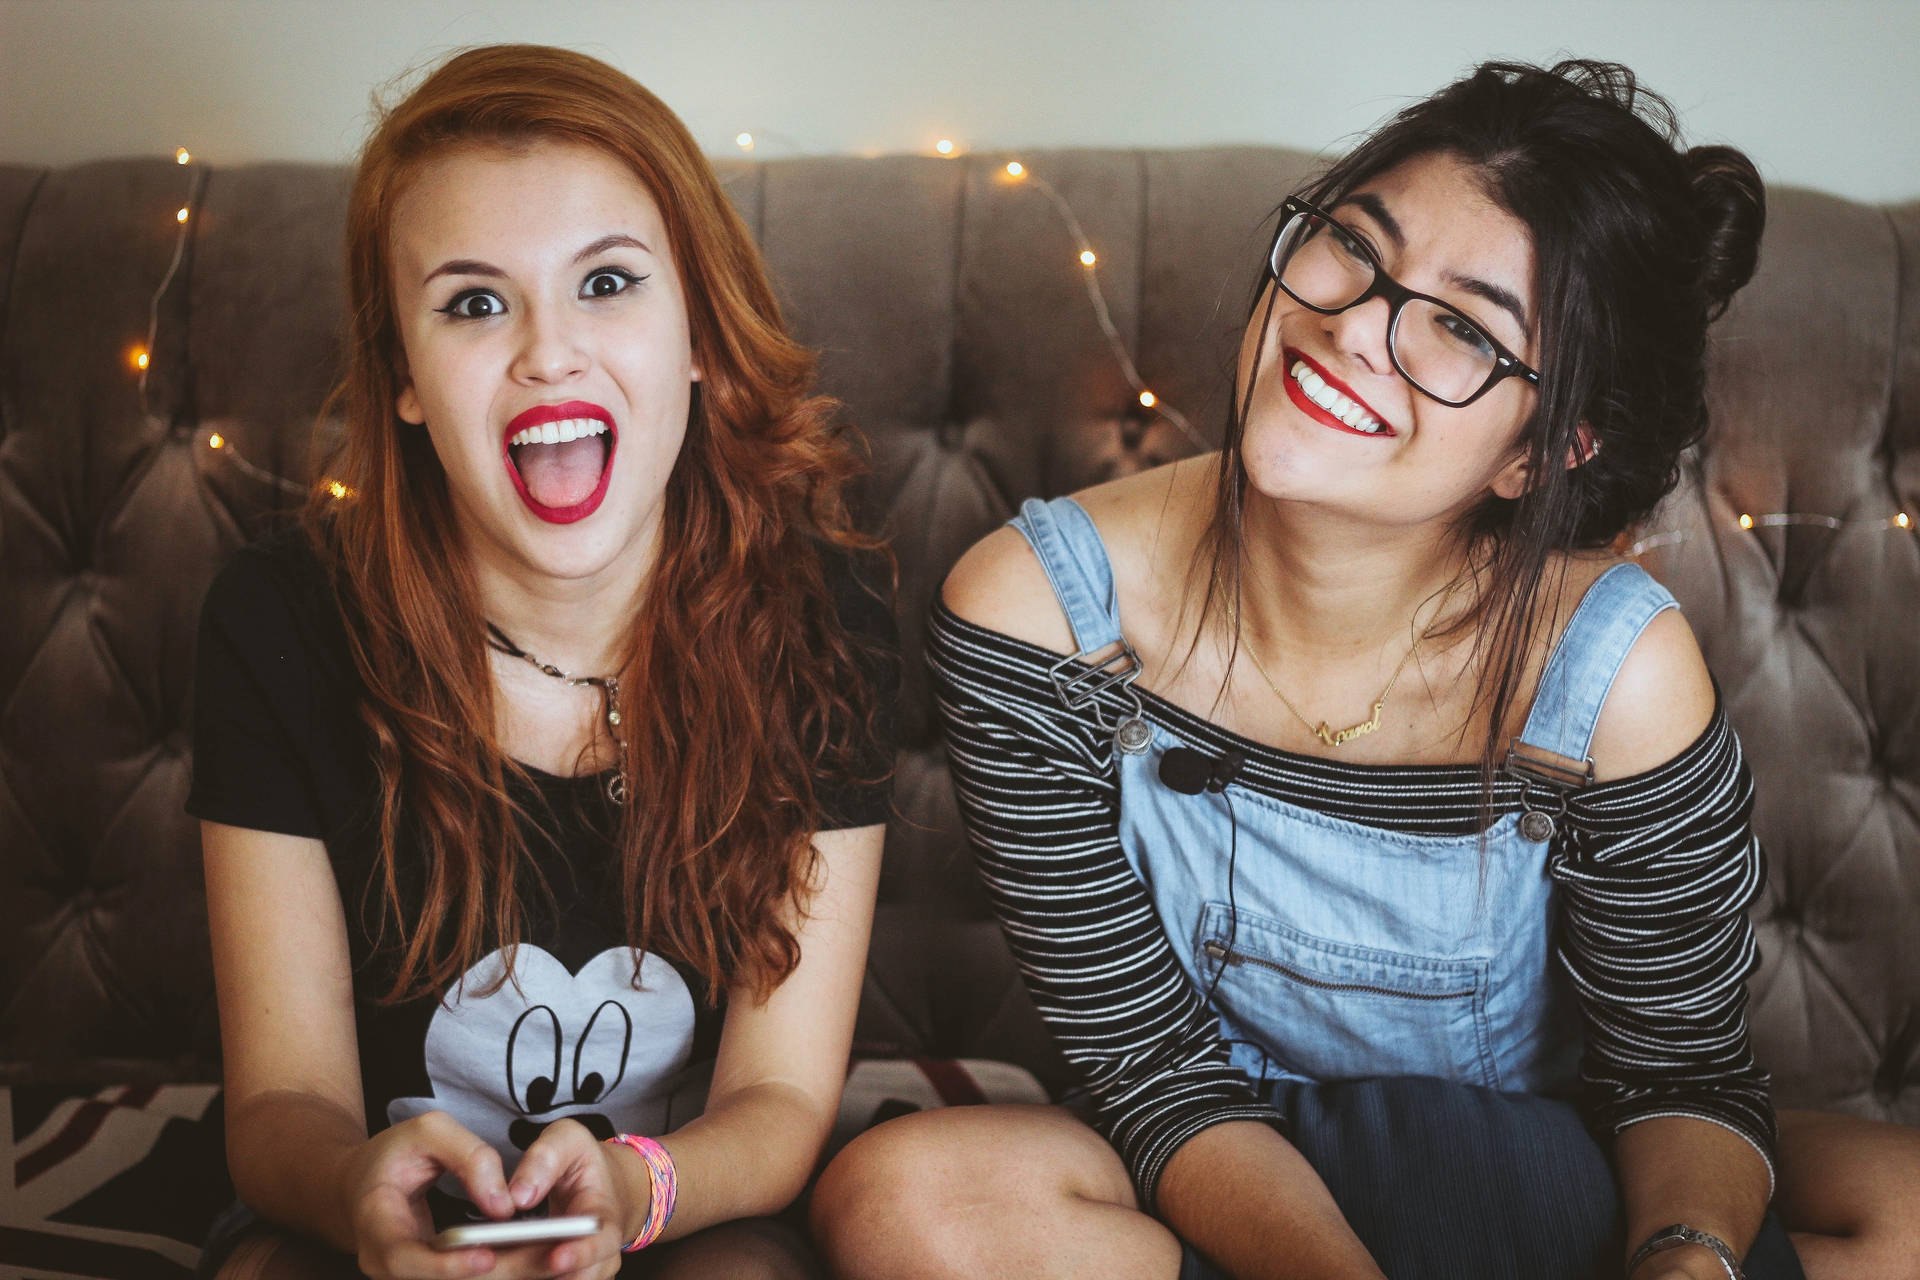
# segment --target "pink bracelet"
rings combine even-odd
[[[673,1214],[677,1197],[677,1174],[671,1155],[660,1143],[649,1137],[627,1134],[619,1134],[605,1141],[630,1147],[645,1163],[648,1171],[650,1199],[646,1218],[639,1232],[630,1243],[623,1246],[623,1254],[637,1251],[654,1243],[665,1229]]]

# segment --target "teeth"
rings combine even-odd
[[[1306,393],[1310,400],[1350,427],[1371,434],[1386,434],[1385,426],[1350,398],[1337,391],[1302,360],[1297,360],[1288,372]]]
[[[607,424],[597,419],[579,418],[541,424],[522,429],[509,439],[509,445],[554,444],[605,433],[608,429]]]

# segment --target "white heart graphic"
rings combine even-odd
[[[688,1100],[689,1081],[682,1078],[691,1056],[695,1027],[694,999],[674,966],[650,953],[641,960],[639,989],[634,989],[632,953],[623,946],[602,951],[575,973],[542,948],[523,944],[514,953],[513,976],[485,995],[476,995],[498,980],[505,968],[504,952],[496,951],[472,966],[435,1011],[424,1044],[424,1063],[433,1096],[394,1098],[386,1107],[390,1124],[440,1109],[496,1148],[509,1175],[525,1147],[545,1124],[563,1118],[577,1118],[604,1137],[609,1131],[656,1135],[698,1113],[701,1099]]]

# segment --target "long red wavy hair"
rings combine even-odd
[[[685,125],[647,89],[601,61],[564,49],[510,44],[470,50],[445,61],[381,118],[358,163],[347,217],[348,362],[334,402],[346,430],[327,471],[353,491],[344,502],[318,491],[306,518],[345,609],[380,781],[378,908],[399,937],[389,1001],[446,991],[479,958],[523,939],[531,864],[508,783],[518,769],[497,742],[485,631],[472,574],[459,549],[444,473],[424,434],[396,419],[404,356],[393,301],[389,230],[397,199],[424,162],[455,147],[561,141],[594,147],[626,163],[660,208],[684,288],[698,383],[682,451],[668,481],[659,558],[633,624],[620,695],[629,792],[619,820],[628,943],[676,956],[702,973],[715,993],[736,986],[764,996],[800,959],[791,921],[815,872],[810,838],[821,822],[815,778],[854,776],[877,722],[866,657],[838,621],[820,550],[874,551],[878,544],[854,530],[843,495],[860,462],[835,424],[833,403],[813,393],[814,358],[788,336],[752,239]]]

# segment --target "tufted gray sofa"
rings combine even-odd
[[[223,171],[132,159],[57,170],[0,166],[0,1081],[217,1079],[217,1038],[193,823],[184,815],[191,652],[202,591],[229,549],[282,520],[295,498],[273,476],[308,478],[318,411],[339,358],[342,169],[265,165]],[[1808,191],[1777,190],[1760,275],[1715,331],[1715,431],[1657,524],[1644,562],[1681,596],[1751,756],[1772,882],[1757,912],[1765,960],[1754,984],[1758,1045],[1782,1103],[1920,1122],[1920,534],[1890,524],[1900,509],[1920,515],[1920,205],[1866,207]],[[1030,495],[1055,495],[1192,451],[1175,426],[1140,409],[1096,322],[1072,241],[1052,203],[989,157],[726,163],[723,176],[764,249],[801,339],[821,349],[823,382],[871,438],[876,466],[863,500],[902,562],[900,617],[909,660],[894,822],[858,1038],[867,1050],[1012,1058],[1059,1088],[1069,1077],[1025,998],[969,865],[918,655],[930,596],[953,559]],[[1094,244],[1116,331],[1158,396],[1217,439],[1232,347],[1264,241],[1261,220],[1308,170],[1309,156],[1271,149],[1046,153],[1022,158],[1066,197]],[[1738,516],[1790,512],[1809,521],[1742,529]],[[151,342],[144,378],[130,356]]]

